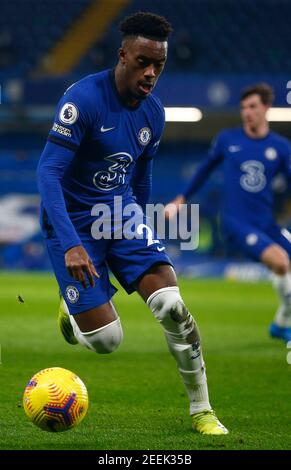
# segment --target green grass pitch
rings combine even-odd
[[[1,357],[0,374],[1,380],[0,449],[119,449],[159,450],[220,449],[291,449],[290,427],[291,423],[291,368],[286,359],[288,351],[283,342],[269,339],[267,329],[277,305],[277,299],[269,283],[237,283],[218,280],[180,280],[180,286],[186,304],[198,322],[202,335],[211,401],[220,419],[230,430],[229,436],[207,437],[192,432],[187,398],[173,359],[168,352],[162,331],[150,312],[137,295],[127,296],[121,289],[114,299],[123,321],[124,341],[119,350],[111,355],[99,356],[83,348],[66,344],[59,333],[56,323],[58,300],[57,284],[51,275],[11,274],[3,273],[0,277],[0,325]],[[42,368],[58,366],[73,370],[82,378],[88,389],[90,402],[88,414],[79,427],[64,433],[54,434],[39,430],[27,420],[22,407],[22,394],[26,384],[32,375]],[[20,304],[16,298],[20,294],[25,302]]]

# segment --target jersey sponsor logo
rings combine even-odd
[[[65,127],[61,126],[55,122],[53,125],[52,130],[60,134],[65,136],[66,137],[72,137],[71,129],[69,129]]]
[[[105,128],[104,128],[103,124],[101,128],[102,129],[100,129],[102,133],[107,132],[111,130],[115,129],[115,127]]]
[[[254,233],[251,233],[247,235],[246,240],[247,245],[252,246],[253,246],[257,243],[258,239],[258,235]]]
[[[241,164],[240,168],[244,173],[240,178],[240,183],[243,189],[249,192],[256,193],[262,191],[266,185],[266,177],[264,173],[265,171],[265,167],[261,162],[253,160],[249,160]]]
[[[93,182],[95,186],[99,189],[103,191],[108,191],[112,190],[125,183],[125,179],[128,166],[134,161],[131,155],[125,152],[120,152],[115,154],[109,155],[103,159],[112,163],[107,170],[98,171],[93,178]]]
[[[152,135],[150,128],[146,127],[145,127],[141,129],[140,130],[138,134],[138,139],[141,145],[146,145],[150,142]]]
[[[66,297],[69,302],[74,304],[75,303],[79,300],[79,292],[77,288],[74,286],[70,285],[66,287],[65,295]]]
[[[230,145],[228,148],[229,152],[234,153],[241,151],[241,147],[238,145]]]
[[[277,157],[277,152],[275,148],[270,147],[266,149],[264,154],[267,159],[271,161],[276,159]]]
[[[79,112],[77,106],[72,103],[68,102],[63,105],[59,114],[59,118],[61,122],[65,124],[70,125],[74,124],[77,120],[79,115]]]
[[[160,253],[161,252],[165,250],[165,247],[157,247],[157,249]]]

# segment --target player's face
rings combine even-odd
[[[147,39],[139,36],[135,38],[131,38],[124,41],[123,46],[119,52],[120,61],[123,67],[126,93],[136,100],[141,100],[147,97],[154,87],[164,67],[167,56],[167,43],[165,40],[164,42]]]
[[[266,113],[270,106],[262,104],[261,97],[257,94],[253,94],[241,101],[241,107],[240,111],[243,124],[252,128],[257,128],[266,121]]]

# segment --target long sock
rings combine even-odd
[[[70,314],[69,311],[67,304],[64,299],[62,299],[63,305],[62,307],[65,311],[69,318],[71,325],[72,326],[74,335],[78,342],[83,346],[88,347],[86,348],[92,349],[92,347],[90,345],[90,344],[83,335],[76,322],[74,319],[73,315]]]
[[[180,290],[176,287],[170,287],[154,292],[147,302],[153,313],[163,326],[169,349],[176,361],[190,401],[190,416],[206,409],[212,409],[209,400],[207,381],[205,366],[200,345],[200,335],[196,324],[193,318],[186,308],[180,296],[176,297]],[[168,314],[163,319],[159,312],[161,305],[168,301],[170,308],[175,308],[177,316],[184,321],[173,321]],[[170,301],[173,295],[173,303]]]
[[[277,293],[280,299],[280,304],[274,318],[274,322],[281,327],[291,327],[291,274],[288,272],[287,274],[280,276],[273,273],[273,286]]]
[[[69,317],[73,329],[74,335],[79,343],[80,344],[93,351],[95,351],[94,350],[91,345],[86,339],[85,335],[83,335],[81,331],[73,317],[73,315],[70,315]]]

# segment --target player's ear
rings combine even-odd
[[[126,53],[123,48],[119,48],[118,52],[118,56],[119,60],[123,65],[125,63],[125,59]]]
[[[271,107],[271,104],[266,104],[268,105],[264,105],[265,110],[265,114],[268,112]]]

